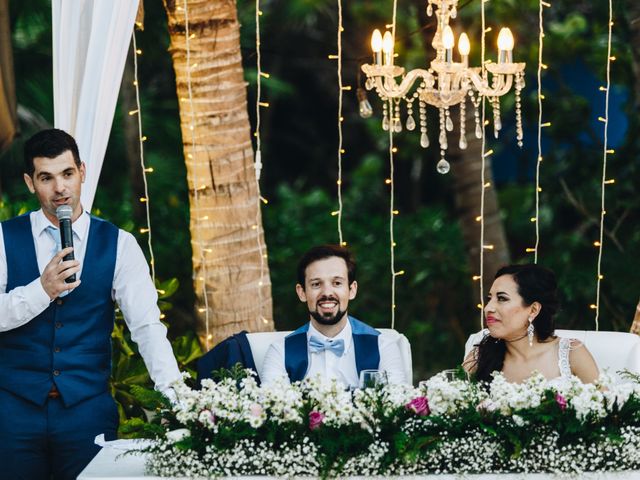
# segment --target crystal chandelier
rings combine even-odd
[[[493,128],[496,139],[502,127],[499,98],[515,86],[516,112],[516,133],[518,145],[522,147],[521,91],[524,86],[524,73],[525,63],[513,63],[512,56],[514,41],[509,28],[501,28],[498,38],[498,62],[485,61],[485,68],[468,66],[470,43],[466,33],[462,33],[458,40],[460,62],[453,62],[454,35],[448,20],[456,18],[458,0],[427,0],[427,15],[432,16],[434,12],[437,19],[437,30],[431,43],[436,52],[436,58],[430,62],[430,69],[415,69],[405,73],[405,68],[394,65],[394,48],[392,35],[388,31],[382,36],[379,30],[374,30],[371,41],[374,62],[361,67],[367,78],[365,86],[368,90],[375,89],[383,103],[382,129],[400,133],[403,128],[400,116],[401,101],[405,100],[407,113],[405,128],[412,131],[417,125],[414,115],[414,102],[418,101],[420,144],[425,149],[430,144],[427,127],[426,104],[439,108],[439,131],[440,159],[436,169],[441,173],[448,173],[450,166],[444,157],[448,147],[447,134],[454,128],[450,113],[451,106],[460,105],[460,128],[459,147],[466,150],[466,100],[468,96],[474,108],[476,137],[481,139],[484,131],[481,121],[480,107],[483,97],[487,98],[493,110]],[[395,80],[400,76],[400,84]]]

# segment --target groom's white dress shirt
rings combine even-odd
[[[335,379],[343,385],[357,387],[359,382],[355,359],[355,352],[352,339],[352,331],[350,322],[346,322],[345,326],[339,334],[332,338],[328,338],[322,334],[310,323],[307,333],[307,346],[309,365],[305,378],[317,375],[327,379]],[[410,383],[405,377],[401,352],[396,338],[378,335],[378,344],[380,355],[380,361],[379,370],[386,372],[390,384]],[[284,345],[285,341],[284,337],[271,344],[266,354],[260,375],[263,384],[268,384],[279,378],[284,378],[289,381],[285,365]],[[309,340],[312,335],[320,340],[329,341],[344,340],[344,353],[339,357],[329,349],[314,353],[309,352],[308,345]]]

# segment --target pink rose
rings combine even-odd
[[[567,406],[567,402],[565,398],[560,393],[556,393],[555,399],[557,403],[561,410],[561,411],[565,411],[565,410]]]
[[[263,409],[261,405],[256,403],[253,403],[249,408],[250,414],[254,417],[259,417],[263,414]]]
[[[211,410],[207,409],[203,409],[200,413],[199,418],[200,421],[204,423],[207,422],[212,425],[216,423],[216,418],[214,414]]]
[[[412,399],[406,406],[407,409],[412,411],[416,414],[420,416],[426,416],[430,414],[430,410],[427,398],[422,396]]]
[[[323,423],[325,416],[323,413],[315,411],[311,411],[309,415],[309,426],[310,430],[314,430],[320,427]]]

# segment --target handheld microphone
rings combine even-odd
[[[68,205],[61,205],[56,210],[56,215],[59,221],[59,228],[61,240],[61,248],[73,247],[72,216],[72,207]],[[72,283],[76,281],[76,275],[74,274],[65,279],[65,283]],[[75,259],[73,251],[63,258],[64,261]]]

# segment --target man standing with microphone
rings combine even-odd
[[[163,325],[160,321],[156,290],[150,277],[145,257],[132,235],[84,211],[80,202],[81,187],[85,177],[85,165],[81,162],[75,140],[62,130],[51,129],[34,134],[24,145],[25,183],[40,203],[42,209],[2,222],[0,228],[0,479],[74,479],[100,449],[94,443],[95,436],[104,433],[108,441],[115,438],[118,424],[118,411],[110,393],[111,345],[115,303],[119,306],[157,389],[171,397],[171,385],[182,379]],[[60,231],[66,227],[63,243],[74,246],[61,249]]]

